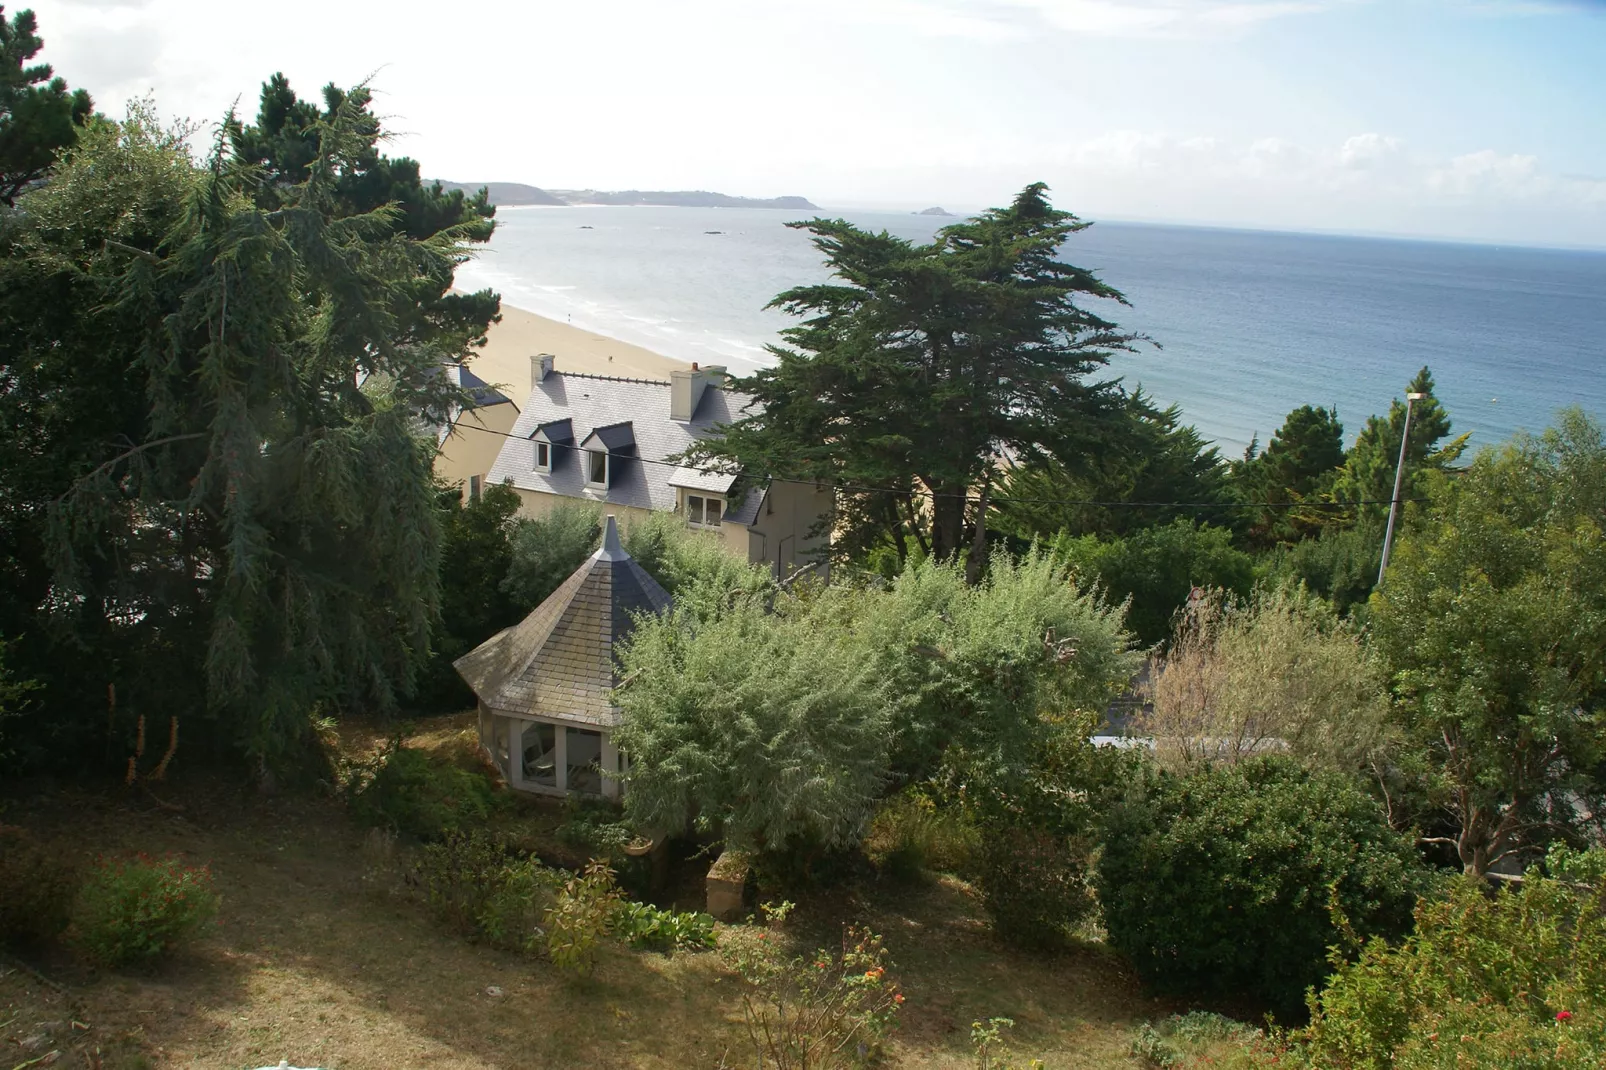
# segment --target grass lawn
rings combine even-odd
[[[0,966],[0,1069],[58,1048],[61,1066],[238,1068],[271,1065],[386,1070],[403,1068],[734,1067],[753,1065],[741,1019],[739,983],[717,952],[664,955],[609,948],[590,979],[566,981],[545,961],[475,946],[440,928],[413,903],[364,886],[361,850],[364,835],[334,799],[306,793],[262,799],[246,788],[191,784],[170,788],[176,812],[122,787],[98,793],[60,792],[10,803],[3,817],[83,857],[120,852],[174,853],[211,864],[224,905],[218,926],[198,945],[149,974],[94,973],[62,952],[29,961],[67,989],[59,992],[9,963]],[[827,943],[845,922],[866,924],[883,934],[908,1000],[890,1049],[892,1066],[970,1067],[969,1026],[977,1017],[1008,1016],[1017,1022],[1011,1044],[1022,1061],[1035,1055],[1052,1068],[1133,1067],[1128,1051],[1134,1026],[1176,1009],[1146,998],[1127,969],[1096,945],[1042,956],[1012,951],[993,940],[970,890],[945,878],[923,887],[871,883],[806,900],[789,926],[801,944]],[[462,720],[432,723],[417,740],[445,752],[466,751]],[[722,943],[744,939],[745,929],[721,927]]]

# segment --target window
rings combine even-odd
[[[687,518],[690,525],[696,527],[718,528],[721,524],[723,507],[723,499],[698,495],[687,495]]]
[[[521,780],[526,783],[550,787],[558,787],[557,760],[558,727],[545,723],[527,723],[521,732]]]
[[[566,763],[567,769],[566,785],[569,791],[587,794],[602,794],[603,786],[601,773],[602,737],[600,732],[584,729],[568,728]]]
[[[551,472],[551,446],[548,442],[537,441],[535,445],[535,468],[540,471]]]
[[[588,464],[587,479],[588,485],[606,487],[609,483],[609,455],[603,451],[588,451]]]
[[[477,475],[471,475],[469,482],[469,499],[471,504],[478,503],[481,498],[481,476]]]

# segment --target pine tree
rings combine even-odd
[[[1076,303],[1079,297],[1125,302],[1121,294],[1088,271],[1058,260],[1066,239],[1090,225],[1049,205],[1044,184],[1028,185],[1011,205],[941,229],[929,245],[864,231],[846,221],[818,219],[790,225],[812,234],[835,278],[830,282],[787,290],[770,304],[804,320],[781,333],[786,344],[771,348],[777,364],[737,383],[763,405],[732,425],[724,439],[704,447],[707,455],[731,460],[761,474],[834,484],[843,500],[847,545],[866,544],[879,535],[918,541],[937,560],[951,560],[968,549],[973,580],[986,560],[987,497],[1006,460],[1079,459],[1121,409],[1116,383],[1088,380],[1118,350],[1131,349],[1137,338]],[[861,487],[894,488],[895,494],[860,492]]]
[[[1255,452],[1257,443],[1253,441],[1243,460],[1233,466],[1233,481],[1241,497],[1249,504],[1249,535],[1254,541],[1264,545],[1298,541],[1322,523],[1323,516],[1288,507],[1319,499],[1331,485],[1345,459],[1343,429],[1335,408],[1306,405],[1292,410],[1262,452]]]
[[[78,130],[91,115],[93,104],[89,95],[83,88],[69,92],[65,81],[54,76],[50,64],[27,65],[44,45],[37,33],[37,21],[32,10],[23,10],[7,22],[0,4],[0,202],[10,207],[18,195],[45,175],[61,150],[74,143]]]
[[[1387,417],[1371,416],[1345,459],[1344,466],[1331,489],[1332,500],[1339,502],[1369,502],[1357,510],[1357,519],[1376,519],[1386,514],[1392,495],[1406,413],[1406,401],[1393,399]],[[1406,481],[1402,486],[1402,497],[1420,497],[1425,493],[1427,472],[1451,467],[1466,449],[1468,435],[1462,435],[1440,447],[1439,443],[1451,434],[1451,419],[1434,392],[1434,382],[1428,367],[1423,367],[1407,385],[1406,392],[1426,394],[1425,398],[1412,404],[1409,442],[1406,449]]]

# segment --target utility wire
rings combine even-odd
[[[1060,498],[1031,498],[1003,496],[988,494],[987,503],[1034,504],[1112,508],[1168,508],[1197,510],[1220,509],[1292,509],[1296,508],[1338,510],[1367,505],[1391,505],[1393,499],[1368,499],[1349,502],[1251,502],[1109,501]],[[812,483],[841,491],[870,494],[890,494],[902,497],[959,498],[969,502],[980,502],[981,494],[969,492],[937,492],[929,489],[881,487],[815,480],[782,479],[786,482]],[[715,469],[701,469],[669,459],[613,455],[620,460],[675,468],[688,467],[707,473]],[[504,432],[481,426],[468,426],[465,430],[524,441],[532,441],[528,436]],[[552,449],[586,453],[580,446],[550,443]],[[1400,498],[1401,504],[1431,501],[1426,498]]]

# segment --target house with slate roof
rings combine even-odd
[[[664,614],[670,607],[670,595],[622,548],[614,515],[607,516],[602,547],[522,622],[501,632],[453,663],[477,696],[480,748],[512,788],[537,793],[617,797],[624,764],[611,738],[622,717],[611,696],[619,681],[612,650],[630,633],[639,614]]]
[[[550,354],[532,357],[532,387],[486,476],[486,484],[507,483],[521,496],[521,515],[542,516],[563,501],[596,502],[625,526],[655,511],[676,514],[691,528],[713,533],[731,550],[751,562],[768,564],[781,577],[810,564],[823,564],[819,537],[810,534],[832,505],[830,491],[815,484],[744,480],[739,473],[703,470],[678,464],[673,460],[700,439],[718,435],[722,426],[740,418],[753,397],[729,389],[724,367],[697,367],[673,372],[670,382],[561,372]]]
[[[486,485],[485,479],[519,415],[518,406],[508,397],[462,365],[449,365],[445,370],[451,381],[468,392],[468,400],[449,414],[449,418],[437,430],[438,447],[434,465],[435,474],[449,484],[458,485],[465,501],[476,501]]]

